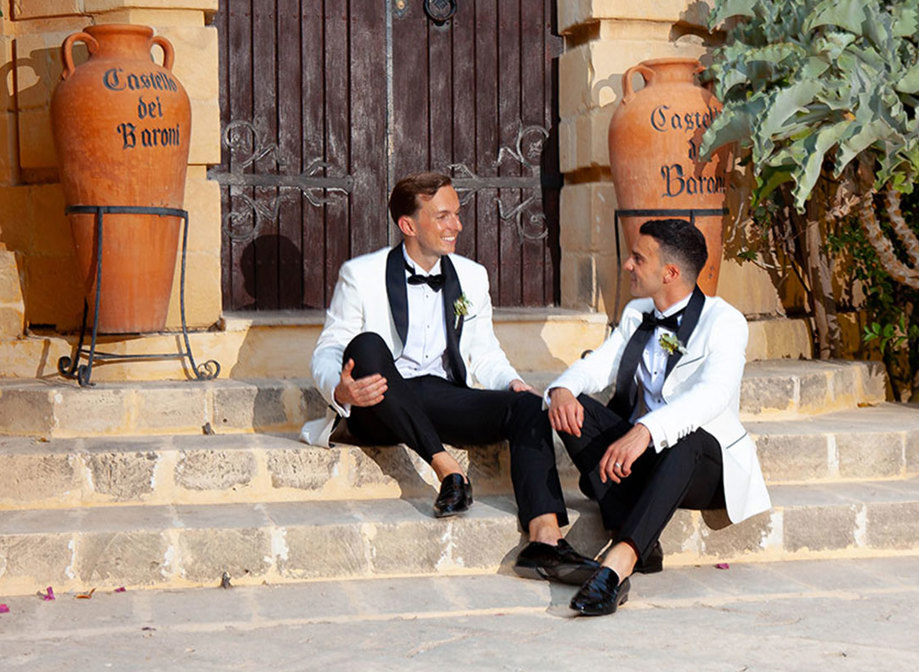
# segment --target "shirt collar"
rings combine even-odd
[[[441,270],[441,261],[440,258],[428,272],[418,266],[416,262],[410,258],[403,244],[402,250],[404,261],[416,274],[424,276],[440,274]]]
[[[673,304],[662,314],[655,306],[654,313],[657,318],[667,317],[676,313],[686,308],[692,296],[692,292],[683,299]]]

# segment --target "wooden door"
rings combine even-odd
[[[556,59],[562,43],[552,30],[553,0],[222,0],[215,20],[220,34],[222,164],[207,173],[221,185],[223,228],[222,258],[224,307],[228,310],[266,310],[326,307],[343,260],[399,241],[398,232],[390,223],[385,206],[392,186],[403,174],[433,169],[452,175],[464,206],[458,252],[479,261],[489,269],[494,303],[503,306],[542,306],[558,303],[558,194],[561,184],[557,155]]]

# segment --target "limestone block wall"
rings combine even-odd
[[[0,71],[3,75],[0,91],[0,248],[18,254],[25,327],[48,326],[60,332],[78,328],[82,309],[82,291],[59,178],[50,122],[50,99],[61,72],[60,45],[68,35],[92,24],[129,23],[149,25],[172,42],[176,53],[174,71],[190,95],[192,111],[192,134],[185,202],[190,217],[186,303],[189,326],[208,327],[219,319],[221,309],[220,268],[220,198],[218,185],[206,179],[206,165],[220,162],[218,66],[218,40],[216,28],[207,25],[208,17],[217,11],[218,0],[12,0],[0,21]],[[167,325],[168,329],[180,327],[178,265]],[[74,51],[77,64],[86,58],[85,47]],[[13,275],[5,269],[0,274],[0,285]],[[0,295],[12,295],[12,288],[0,288]],[[10,336],[5,327],[0,338]]]
[[[646,59],[672,57],[694,57],[706,63],[708,53],[718,38],[709,34],[705,25],[710,4],[697,0],[557,0],[558,28],[567,43],[559,62],[560,164],[566,179],[561,198],[561,291],[563,307],[606,311],[613,319],[618,298],[620,307],[628,298],[628,281],[618,276],[614,222],[616,195],[611,179],[607,130],[622,93],[622,74],[630,67]],[[736,260],[737,239],[728,225],[718,294],[747,314],[760,316],[784,314],[779,297],[767,273],[750,263],[741,266]],[[738,193],[727,206],[736,214]],[[629,255],[624,248],[622,262]]]

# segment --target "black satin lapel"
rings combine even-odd
[[[441,271],[444,276],[444,285],[442,290],[444,305],[444,314],[448,356],[455,382],[464,386],[466,385],[466,370],[460,352],[459,345],[463,324],[463,317],[460,317],[458,325],[454,310],[455,303],[462,295],[462,290],[457,273],[449,257],[445,255],[441,259]]]
[[[679,343],[688,344],[691,335],[699,320],[705,301],[705,295],[698,286],[696,286],[683,315],[679,329],[676,335]],[[665,377],[669,375],[684,354],[676,350],[668,359]]]
[[[398,335],[404,347],[407,337],[408,321],[407,288],[405,276],[405,265],[401,243],[391,250],[387,257],[386,270],[386,286],[391,312]]]
[[[607,406],[625,420],[629,420],[637,397],[637,386],[635,376],[646,345],[654,329],[643,329],[640,324],[633,333],[626,345],[618,368],[614,395]]]

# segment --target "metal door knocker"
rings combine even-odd
[[[451,19],[457,10],[457,0],[424,0],[424,11],[428,16],[436,25],[441,26]]]

